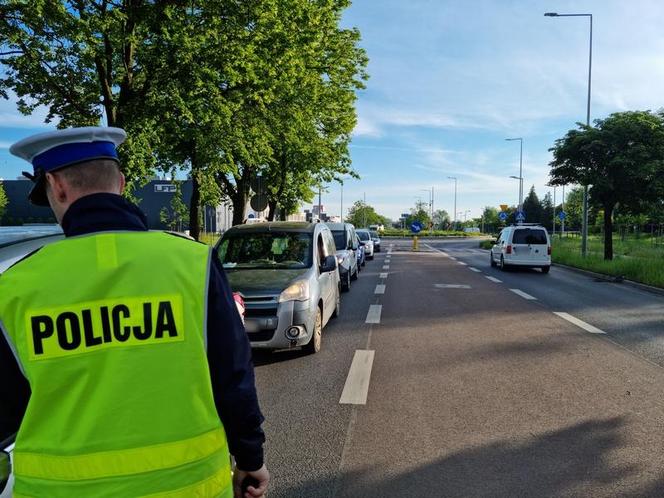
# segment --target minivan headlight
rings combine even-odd
[[[304,281],[298,281],[292,284],[288,287],[280,294],[279,298],[279,302],[294,301],[305,301],[309,299],[309,285],[308,281],[302,280]]]

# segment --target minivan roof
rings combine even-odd
[[[233,233],[237,232],[242,233],[248,232],[257,233],[264,233],[272,231],[295,232],[313,233],[315,230],[318,223],[301,222],[281,222],[268,222],[251,224],[237,225],[229,229],[226,233]]]

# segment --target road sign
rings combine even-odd
[[[526,218],[524,212],[522,211],[517,211],[515,218],[517,222],[521,222],[525,221]]]
[[[422,230],[423,226],[420,221],[415,221],[411,223],[411,231],[414,233],[418,233]]]
[[[498,216],[501,221],[506,221],[508,217],[508,215],[507,213],[503,211],[504,212],[500,212]]]
[[[268,204],[268,199],[267,195],[263,194],[255,195],[251,198],[250,204],[253,209],[258,212],[262,211],[266,209]]]
[[[563,211],[561,211],[558,215],[558,216],[561,221],[565,219],[566,217],[566,213]]]
[[[501,203],[500,207],[503,212],[507,211],[508,207],[508,205],[502,204]]]

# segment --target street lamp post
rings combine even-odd
[[[519,190],[518,188],[519,194],[519,203],[517,211],[522,211],[522,202],[521,198],[522,192],[523,176],[516,176],[512,175],[508,177],[510,178],[519,180]]]
[[[450,179],[454,180],[454,212],[454,230],[458,229],[457,228],[457,222],[456,224],[457,216],[456,210],[457,202],[457,178],[455,177],[448,176],[448,179]]]
[[[519,188],[519,203],[518,210],[522,212],[523,206],[523,185],[522,162],[523,142],[523,138],[520,137],[516,138],[505,138],[506,141],[520,141],[520,149],[519,172],[519,177],[520,181]]]
[[[588,128],[590,124],[591,84],[592,66],[592,29],[593,25],[592,20],[592,14],[560,14],[553,12],[548,12],[544,14],[547,17],[589,17],[589,55],[588,78],[587,101],[586,124]],[[582,231],[582,255],[585,257],[587,253],[588,219],[588,185],[584,183],[583,198],[583,208]]]

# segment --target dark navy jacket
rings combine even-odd
[[[235,305],[229,285],[219,259],[212,257],[208,301],[207,353],[215,404],[226,431],[231,454],[235,457],[238,467],[248,472],[262,467],[264,434],[260,426],[264,420],[259,408],[255,387],[250,345]],[[84,197],[71,204],[62,221],[62,227],[66,236],[73,236],[102,231],[147,231],[146,217],[138,208],[120,196],[101,193]],[[0,441],[17,431],[25,411],[30,393],[29,387],[4,336],[0,332]]]

